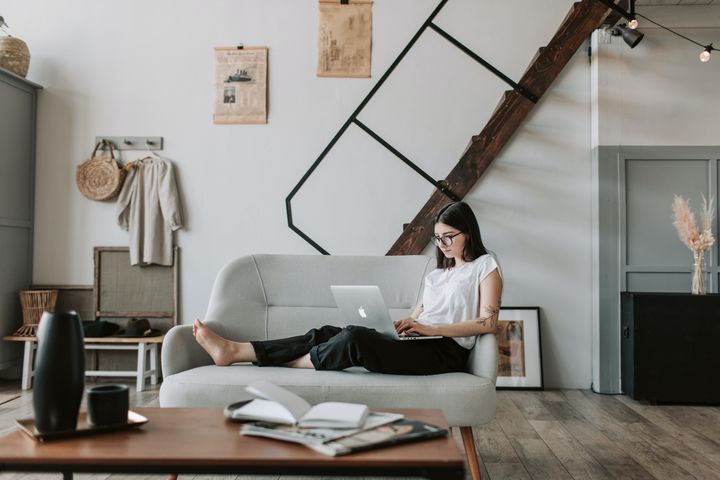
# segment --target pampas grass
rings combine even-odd
[[[690,210],[689,201],[675,194],[673,204],[674,224],[680,240],[692,251],[695,263],[693,275],[692,294],[706,294],[705,284],[704,261],[704,252],[711,248],[715,241],[711,228],[714,217],[713,198],[709,202],[702,196],[703,205],[700,214],[700,229],[698,229],[694,213]]]
[[[694,253],[703,253],[713,245],[715,240],[711,230],[714,213],[714,209],[712,206],[712,198],[709,204],[704,196],[702,196],[703,204],[701,214],[701,230],[698,229],[694,213],[690,210],[689,201],[676,195],[674,198],[673,206],[674,220],[673,224],[676,228],[681,241]]]

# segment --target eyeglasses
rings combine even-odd
[[[433,243],[435,243],[438,247],[442,245],[447,246],[451,246],[453,243],[453,238],[463,233],[464,232],[459,232],[457,233],[448,235],[438,236],[433,236]]]

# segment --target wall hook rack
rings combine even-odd
[[[149,137],[119,136],[95,136],[95,144],[104,140],[112,143],[113,147],[117,150],[151,150],[149,151],[163,150],[163,137]]]

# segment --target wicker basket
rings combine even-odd
[[[10,36],[0,36],[0,67],[4,68],[22,77],[26,77],[28,71],[30,59],[30,54],[26,43],[18,38]]]
[[[120,168],[114,156],[113,148],[111,143],[104,140],[97,143],[89,159],[77,167],[76,174],[76,182],[80,191],[86,198],[99,201],[112,199],[119,193],[123,185],[126,171]],[[110,156],[95,156],[98,149],[102,144],[103,148],[109,148]]]
[[[15,335],[25,336],[34,335],[38,324],[44,311],[54,312],[57,300],[58,290],[21,290],[19,294],[22,307],[23,317],[23,326],[15,332]]]

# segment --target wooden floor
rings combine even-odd
[[[579,390],[541,392],[499,391],[497,417],[490,424],[474,429],[484,479],[669,479],[720,479],[720,407],[698,406],[658,406],[637,402],[624,396],[601,395]],[[4,382],[0,383],[0,394],[16,394],[21,396],[0,406],[0,435],[14,430],[14,419],[32,415],[32,393],[20,391],[18,382]],[[79,480],[146,480],[161,480],[167,477],[157,475],[76,475]],[[180,476],[180,480],[279,480],[309,478],[290,476],[258,476],[246,477]],[[138,406],[158,406],[158,388],[136,393],[131,384],[131,404]],[[25,474],[6,472],[0,474],[0,480],[60,479],[60,474]],[[459,432],[453,432],[458,445],[463,450]]]

